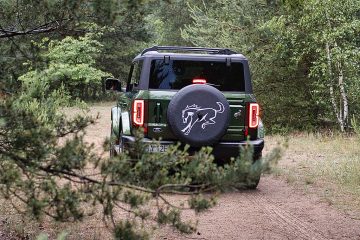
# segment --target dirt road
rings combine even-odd
[[[257,190],[224,194],[220,196],[217,206],[195,218],[190,213],[188,218],[194,218],[193,221],[199,220],[198,231],[196,234],[183,236],[176,233],[169,229],[163,229],[155,234],[155,239],[271,239],[360,239],[360,220],[351,218],[350,216],[340,211],[315,195],[310,193],[304,193],[303,191],[290,186],[281,179],[270,176],[263,176]],[[93,114],[100,113],[100,120],[95,126],[91,126],[87,132],[87,140],[96,144],[98,150],[100,151],[103,140],[109,134],[110,124],[110,105],[92,107],[91,111]]]
[[[326,204],[321,202],[316,197],[305,195],[296,191],[283,182],[279,180],[268,177],[263,177],[257,191],[249,191],[222,195],[217,206],[206,213],[199,216],[199,222],[198,233],[190,237],[197,239],[360,239],[360,221],[349,218]],[[189,236],[182,237],[169,231],[158,235],[160,239],[188,239]]]
[[[287,184],[281,177],[263,176],[257,190],[228,193],[219,197],[217,206],[202,214],[195,216],[193,212],[187,211],[183,213],[185,220],[199,221],[197,233],[190,235],[180,235],[169,228],[161,229],[154,233],[154,239],[220,239],[224,240],[231,239],[350,239],[360,239],[360,220],[342,212],[310,191],[305,192]],[[104,139],[109,135],[110,127],[110,113],[111,103],[98,106],[91,107],[91,113],[95,116],[98,112],[100,117],[97,123],[87,129],[86,140],[90,143],[94,143],[96,152],[101,152]],[[290,156],[279,162],[282,167],[287,167],[291,159],[300,159],[294,151]],[[4,232],[0,221],[0,240],[7,239],[18,239]],[[172,196],[172,200],[179,201],[180,196]],[[92,230],[80,228],[79,232]]]

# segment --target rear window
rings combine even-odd
[[[205,79],[208,84],[222,91],[245,91],[244,73],[243,63],[234,62],[228,67],[225,62],[209,61],[198,61],[176,60],[172,60],[166,65],[164,60],[152,60],[150,74],[149,88],[154,89],[172,89],[177,90],[193,83],[193,79]]]

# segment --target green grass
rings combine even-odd
[[[45,216],[39,221],[36,220],[28,216],[18,213],[15,208],[13,208],[9,201],[0,198],[0,227],[2,231],[4,231],[6,238],[17,240],[18,239],[37,239],[38,236],[45,235],[49,237],[49,239],[57,239],[66,233],[66,240],[89,239],[111,239],[112,233],[104,226],[101,216],[98,211],[94,216],[88,218],[82,222],[57,222],[50,218]]]
[[[360,213],[360,139],[354,136],[350,137],[345,137],[339,134],[298,134],[289,136],[289,147],[282,161],[280,161],[277,175],[283,175],[286,181],[291,184],[299,184],[305,187],[306,191],[310,185],[312,190],[331,204],[334,204],[345,210],[358,210]],[[284,138],[279,136],[268,137],[268,141],[278,141]]]
[[[355,137],[346,137],[330,134],[326,135],[316,134],[298,134],[287,137],[289,146],[284,157],[279,163],[278,167],[272,171],[273,174],[284,178],[289,184],[301,186],[307,192],[315,193],[326,202],[349,212],[356,210],[360,211],[360,140]],[[68,239],[95,239],[108,238],[112,235],[105,228],[101,226],[101,218],[98,214],[89,221],[78,223],[57,223],[44,218],[43,225],[29,218],[23,218],[12,209],[6,201],[0,199],[0,210],[1,220],[6,231],[19,239],[28,238],[33,239],[41,233],[45,232],[49,234],[50,238],[55,239],[57,235],[64,231],[69,233]],[[279,136],[271,136],[266,139],[267,149],[272,149],[277,141],[284,142],[286,138]],[[360,214],[352,216],[359,218]]]

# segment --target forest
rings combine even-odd
[[[119,201],[131,207],[126,210],[135,219],[145,220],[151,215],[150,210],[141,208],[152,199],[162,200],[168,208],[158,208],[156,223],[168,224],[183,232],[191,233],[196,229],[181,221],[178,208],[174,208],[162,194],[179,193],[179,187],[187,187],[186,191],[192,188],[191,182],[202,182],[201,186],[196,186],[199,192],[216,189],[220,191],[228,188],[239,172],[243,172],[246,167],[235,161],[234,165],[218,168],[213,163],[209,148],[200,152],[192,163],[187,162],[185,154],[175,147],[165,156],[138,156],[143,165],[139,166],[126,165],[130,156],[121,156],[118,160],[106,159],[90,151],[93,147],[84,141],[84,129],[98,121],[96,117],[80,115],[70,120],[66,117],[63,110],[75,106],[85,112],[88,103],[114,101],[116,96],[105,92],[104,84],[107,77],[115,77],[126,83],[132,59],[145,48],[156,45],[214,47],[229,48],[246,56],[250,63],[254,93],[261,107],[261,115],[267,134],[318,133],[360,134],[360,0],[115,0],[0,0],[0,189],[4,199],[17,199],[24,207],[25,211],[38,218],[44,215],[59,221],[76,221],[87,216],[81,204],[101,204],[107,222],[114,225],[114,235],[119,239],[135,239],[148,237],[147,233],[133,230],[140,228],[134,221],[115,221],[113,212]],[[188,203],[198,213],[214,205],[216,200],[198,195],[192,189]],[[262,161],[264,171],[281,157],[282,148],[276,148]],[[99,171],[100,178],[88,177],[85,169],[89,164]],[[180,163],[187,165],[179,176],[167,176]],[[79,188],[74,189],[72,184],[81,184]],[[158,165],[152,168],[155,161]]]
[[[21,85],[36,74],[67,68],[60,78],[51,83],[55,88],[61,83],[74,86],[71,94],[75,97],[99,100],[103,98],[102,79],[107,76],[113,76],[126,80],[131,60],[144,48],[154,45],[201,46],[230,48],[243,54],[250,60],[255,93],[262,107],[263,119],[268,130],[274,132],[286,132],[290,130],[316,131],[329,129],[343,131],[352,130],[351,120],[356,121],[359,114],[360,83],[359,78],[359,27],[359,1],[321,0],[308,1],[300,0],[274,0],[238,1],[230,0],[200,1],[196,0],[142,1],[95,0],[89,1],[10,1],[2,0],[0,4],[1,21],[0,25],[1,51],[1,86],[2,92],[18,93]],[[75,43],[79,45],[68,50],[89,55],[94,59],[89,63],[86,58],[77,61],[78,65],[69,64],[69,59],[61,56],[61,49]],[[76,91],[80,87],[86,91]],[[86,46],[92,46],[82,52]]]

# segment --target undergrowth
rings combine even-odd
[[[69,117],[62,110],[69,105],[62,102],[71,99],[61,90],[44,94],[48,88],[39,82],[39,86],[29,85],[29,91],[18,98],[10,99],[1,105],[0,116],[3,120],[0,130],[0,142],[7,144],[0,145],[0,194],[22,216],[29,216],[22,222],[23,230],[32,221],[40,223],[34,225],[32,233],[20,232],[21,237],[27,238],[43,231],[39,228],[45,225],[50,228],[62,222],[67,223],[87,222],[95,215],[97,224],[100,218],[116,239],[148,239],[152,228],[169,226],[182,233],[192,233],[196,231],[196,223],[182,219],[181,212],[186,209],[197,213],[202,212],[215,205],[214,194],[241,188],[257,180],[262,171],[268,170],[281,156],[282,149],[278,147],[253,165],[253,148],[249,145],[243,147],[239,156],[223,166],[218,166],[214,161],[210,147],[204,147],[192,156],[188,154],[187,147],[183,148],[179,145],[171,146],[166,153],[148,153],[141,133],[136,133],[136,141],[130,150],[111,158],[107,157],[109,141],[104,146],[103,152],[94,152],[94,144],[89,144],[84,140],[86,127],[95,123],[99,119],[80,115]],[[168,196],[173,194],[187,196],[181,203],[172,203]],[[52,236],[67,229],[59,229],[52,232]],[[44,91],[40,91],[41,86]]]
[[[331,204],[334,204],[343,209],[352,210],[360,210],[360,152],[359,135],[355,136],[345,136],[341,134],[318,134],[299,134],[290,136],[289,141],[289,148],[282,161],[276,169],[276,174],[285,176],[286,181],[292,184],[303,184],[306,188],[311,187],[318,195],[322,197]],[[278,139],[283,137],[276,136],[266,140],[269,142]]]

